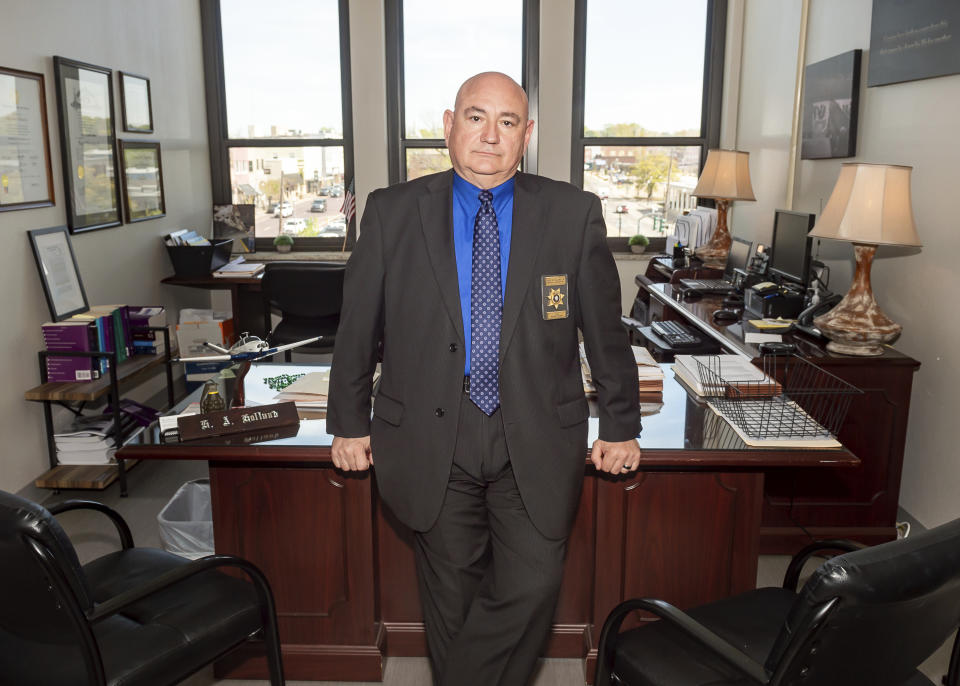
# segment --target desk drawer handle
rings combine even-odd
[[[336,481],[332,478],[328,477],[328,482],[333,486],[337,488],[344,488],[344,484],[340,482]]]
[[[632,483],[624,488],[624,491],[627,492],[633,490],[639,486],[641,481],[637,480]]]

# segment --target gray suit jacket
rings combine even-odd
[[[438,516],[452,465],[464,371],[464,338],[452,230],[452,170],[371,192],[360,224],[360,237],[346,269],[343,305],[332,367],[327,432],[342,437],[371,436],[377,483],[382,497],[400,520],[415,530],[428,531]],[[581,330],[599,397],[600,439],[622,442],[638,435],[640,428],[636,366],[620,321],[619,276],[608,248],[598,198],[567,184],[518,172],[516,178],[510,255],[503,309],[500,351],[501,410],[510,458],[524,505],[535,526],[548,538],[566,537],[576,511],[585,466],[588,409],[580,373],[577,329]],[[568,317],[546,320],[542,306],[542,278],[566,274]],[[382,377],[370,420],[372,379],[380,340],[383,344]]]

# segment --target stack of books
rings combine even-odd
[[[164,352],[162,335],[157,332],[133,332],[133,325],[166,326],[166,317],[162,307],[132,307],[124,305],[100,305],[60,322],[47,322],[42,325],[42,334],[46,351],[54,352],[116,352],[118,364],[138,353],[160,354]],[[49,382],[87,382],[108,374],[109,358],[64,357],[49,356],[47,360],[47,376]]]
[[[265,267],[265,263],[258,263],[248,262],[241,256],[221,267],[212,273],[215,278],[237,278],[252,277],[263,271]]]
[[[732,397],[731,393],[751,397],[768,397],[781,394],[782,389],[780,384],[768,376],[748,359],[737,355],[676,355],[673,367],[674,374],[687,387],[699,396],[723,396]],[[708,375],[713,380],[704,378],[702,365],[713,373]]]

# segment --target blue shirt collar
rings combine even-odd
[[[465,199],[469,198],[479,204],[479,194],[482,189],[465,180],[454,171],[453,189],[455,194]],[[515,177],[512,177],[496,187],[489,189],[493,195],[493,203],[497,204],[507,196],[512,196],[514,188]]]

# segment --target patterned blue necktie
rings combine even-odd
[[[492,415],[499,406],[499,349],[502,312],[500,244],[497,218],[492,204],[493,194],[488,190],[482,190],[479,194],[481,205],[475,220],[472,251],[471,302],[471,348],[470,399],[488,416]]]

